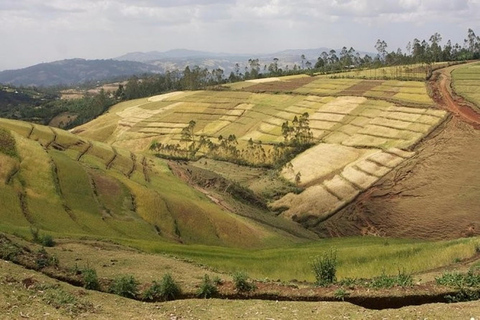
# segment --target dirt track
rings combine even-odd
[[[480,129],[480,114],[476,112],[470,104],[462,98],[456,95],[452,90],[451,82],[452,82],[451,72],[459,66],[436,70],[429,84],[432,90],[435,102],[440,106],[451,112],[465,122],[469,123],[477,129]]]
[[[450,239],[480,234],[480,140],[480,115],[471,109],[463,99],[450,94],[450,68],[438,72],[429,83],[437,105],[452,112],[453,116],[438,128],[415,148],[417,154],[383,178],[354,202],[317,227],[316,231],[325,236],[339,236],[365,234],[407,238],[440,239]]]

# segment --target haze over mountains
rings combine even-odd
[[[274,58],[278,58],[279,68],[292,68],[296,65],[301,67],[302,63],[301,55],[305,55],[305,61],[310,61],[313,65],[323,51],[329,52],[330,48],[318,48],[316,49],[293,49],[267,54],[249,54],[219,53],[180,49],[161,52],[157,51],[145,52],[132,52],[112,59],[102,60],[71,59],[39,64],[21,69],[0,71],[0,83],[18,86],[42,86],[65,85],[76,85],[87,82],[100,81],[149,73],[160,73],[175,70],[182,70],[187,66],[211,69],[223,69],[226,76],[234,70],[235,64],[239,64],[242,73],[248,65],[248,59],[258,59],[262,67],[271,63]]]

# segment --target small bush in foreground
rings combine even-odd
[[[138,292],[138,283],[136,279],[131,275],[125,275],[116,278],[112,283],[109,288],[109,292],[125,297],[130,298],[135,298]]]
[[[339,300],[343,301],[351,294],[345,290],[346,289],[340,288],[334,292],[334,294],[335,298]]]
[[[59,263],[59,262],[58,258],[54,255],[53,256],[49,255],[47,251],[42,247],[36,254],[35,264],[37,269],[41,269],[52,266],[54,267],[58,267]]]
[[[446,286],[459,288],[470,287],[480,287],[480,274],[475,273],[471,270],[466,273],[452,272],[448,272],[444,273],[441,277],[437,278],[436,279],[437,284]]]
[[[205,274],[202,282],[199,288],[198,292],[198,296],[202,298],[210,298],[215,295],[218,294],[218,290],[214,282],[214,281],[211,280],[207,274]]]
[[[48,234],[42,235],[41,236],[38,228],[30,228],[31,233],[33,242],[34,242],[46,247],[51,247],[55,246],[55,241],[54,241],[52,236]]]
[[[412,276],[404,271],[399,271],[398,276],[389,276],[384,273],[383,272],[381,276],[373,278],[369,284],[370,287],[375,288],[391,288],[395,286],[405,287],[413,285],[413,280]]]
[[[91,290],[98,290],[100,287],[97,275],[96,270],[91,268],[88,268],[81,271],[83,279],[84,284],[84,288]]]
[[[236,291],[244,293],[249,292],[256,290],[256,287],[254,283],[248,282],[249,277],[248,277],[247,273],[243,272],[237,272],[233,274],[233,280]]]
[[[181,290],[179,286],[173,279],[171,275],[167,273],[163,277],[160,283],[153,281],[152,285],[144,292],[143,297],[144,300],[154,301],[157,300],[173,300],[177,298],[181,294]]]
[[[93,310],[93,306],[90,302],[82,301],[78,300],[75,296],[68,292],[60,288],[52,287],[48,287],[44,292],[42,299],[43,301],[57,309],[60,309],[66,313],[74,316],[80,314],[84,312]]]
[[[315,275],[316,281],[317,286],[327,286],[333,284],[336,280],[337,256],[336,251],[331,251],[318,257],[313,261],[312,266]]]

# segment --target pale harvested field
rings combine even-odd
[[[369,188],[381,178],[391,171],[395,167],[414,154],[395,148],[384,151],[376,150],[363,150],[363,153],[358,153],[361,149],[343,147],[338,145],[326,145],[322,144],[306,151],[292,161],[293,167],[285,168],[282,172],[284,178],[294,181],[296,173],[301,172],[301,184],[307,186],[306,190],[299,194],[290,193],[271,204],[273,209],[286,209],[281,213],[284,217],[300,221],[306,221],[310,224],[314,225],[328,218],[338,210],[353,200],[363,191]],[[319,148],[322,146],[330,146],[326,148]]]
[[[304,152],[291,161],[291,167],[283,168],[282,173],[283,177],[292,182],[295,182],[295,175],[299,173],[301,174],[301,185],[307,185],[326,176],[327,176],[336,171],[357,160],[369,151],[360,149],[352,148],[336,144],[320,144],[313,147]]]

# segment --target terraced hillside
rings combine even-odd
[[[146,152],[152,143],[186,148],[186,141],[182,135],[192,119],[195,124],[193,135],[197,139],[220,139],[234,135],[235,147],[241,155],[248,154],[255,145],[262,155],[263,163],[272,164],[275,147],[286,141],[282,126],[307,113],[309,126],[315,146],[288,163],[281,172],[284,178],[306,190],[299,194],[290,193],[270,203],[273,209],[283,211],[282,216],[313,227],[331,216],[405,160],[415,155],[412,148],[435,128],[446,119],[447,113],[437,108],[428,93],[424,82],[412,81],[348,79],[332,79],[325,76],[306,76],[299,76],[253,80],[225,86],[225,90],[217,91],[176,92],[164,95],[118,104],[107,113],[92,122],[75,129],[75,133],[88,138],[96,138],[112,145]]]
[[[0,230],[28,235],[33,227],[54,235],[78,237],[99,237],[113,239],[134,239],[246,247],[261,247],[271,242],[296,241],[296,237],[281,233],[274,228],[250,221],[223,209],[199,192],[189,187],[173,175],[162,160],[148,157],[106,144],[85,139],[59,129],[12,120],[0,119],[0,220]]]

